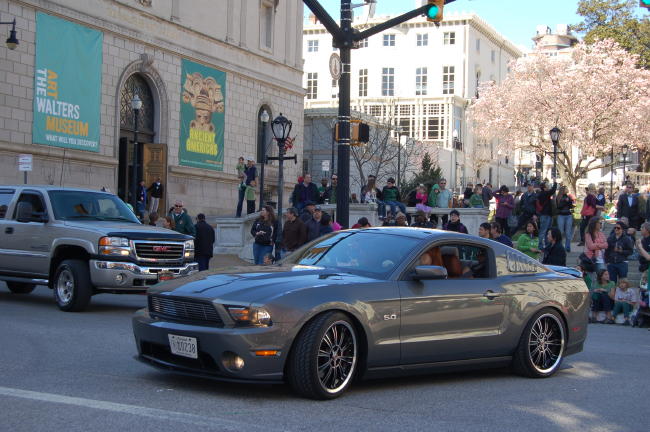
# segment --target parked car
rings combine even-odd
[[[582,279],[551,270],[516,250],[490,240],[457,233],[405,227],[338,231],[314,241],[293,253],[276,266],[235,268],[221,272],[205,272],[180,280],[165,282],[149,289],[147,308],[137,312],[132,323],[140,360],[163,369],[215,379],[255,382],[287,382],[302,396],[319,399],[335,398],[344,392],[355,377],[370,378],[472,366],[511,366],[517,373],[531,377],[549,377],[558,370],[564,357],[581,351],[586,337],[589,302],[588,290]]]
[[[142,225],[133,213],[117,196],[104,192],[82,189],[73,189],[50,186],[0,186],[0,280],[5,281],[9,290],[17,294],[29,294],[38,284],[52,287],[57,305],[62,311],[82,311],[87,307],[92,296],[99,293],[143,293],[150,286],[161,280],[190,274],[199,270],[194,260],[194,238],[165,229]]]

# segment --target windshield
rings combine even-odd
[[[120,221],[131,223],[140,223],[134,214],[117,196],[105,193],[82,191],[50,191],[48,192],[56,220],[85,220]]]
[[[282,264],[313,266],[365,273],[377,276],[390,274],[413,249],[419,243],[420,239],[385,233],[365,231],[339,231],[329,236],[317,240],[296,251],[284,260]]]

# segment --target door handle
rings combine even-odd
[[[495,292],[491,290],[487,290],[483,295],[485,297],[489,299],[492,299],[501,296],[501,293]]]
[[[8,234],[12,234],[14,232],[14,228],[12,227],[6,227],[5,229],[5,233]]]

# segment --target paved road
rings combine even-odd
[[[206,431],[425,431],[649,431],[650,417],[648,390],[650,386],[650,332],[646,329],[635,329],[618,326],[592,325],[585,351],[566,360],[563,369],[553,379],[535,380],[512,376],[505,370],[474,372],[366,382],[355,385],[350,392],[338,400],[319,402],[296,398],[286,386],[259,386],[219,383],[161,373],[132,359],[136,352],[130,324],[131,314],[145,304],[145,296],[95,296],[90,311],[76,314],[58,312],[48,288],[40,287],[29,296],[12,296],[0,282],[0,431]]]

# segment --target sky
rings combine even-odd
[[[520,48],[528,49],[532,47],[532,38],[535,34],[537,25],[547,25],[555,32],[556,24],[575,24],[581,21],[580,17],[575,13],[577,8],[578,0],[546,0],[542,1],[532,0],[457,0],[445,6],[444,13],[457,12],[474,12],[500,33]],[[398,15],[409,11],[416,7],[416,0],[377,0],[376,15]],[[319,0],[331,16],[338,21],[340,14],[340,0]],[[363,3],[363,0],[352,0],[353,3]],[[309,10],[305,5],[305,15],[310,14]],[[357,8],[355,13],[359,13],[362,8]]]

